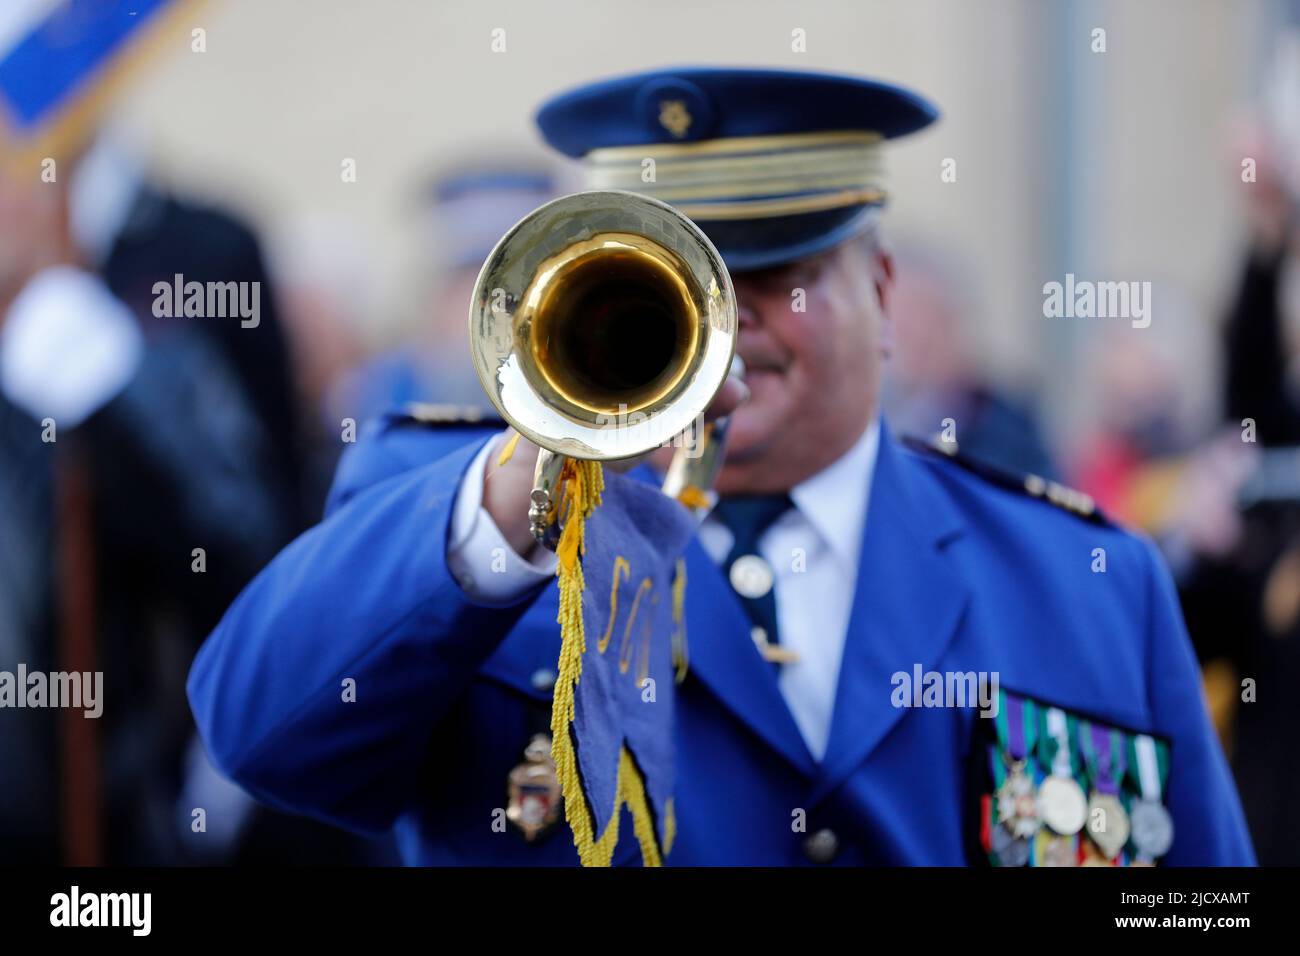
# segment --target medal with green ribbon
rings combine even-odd
[[[1167,744],[1148,735],[1141,734],[1128,738],[1127,757],[1129,776],[1140,796],[1133,800],[1130,809],[1131,840],[1136,852],[1136,864],[1150,864],[1167,853],[1173,842],[1174,830],[1172,818],[1162,802],[1162,796],[1169,769],[1169,748]]]
[[[1079,738],[1092,788],[1089,802],[1087,831],[1093,842],[1108,860],[1114,860],[1128,841],[1130,828],[1127,814],[1119,798],[1119,783],[1125,774],[1126,756],[1121,734],[1115,730],[1083,720],[1079,726]]]
[[[1078,865],[1078,835],[1087,819],[1087,796],[1078,782],[1079,767],[1075,748],[1070,745],[1077,735],[1077,719],[1068,716],[1061,709],[1039,707],[1038,757],[1041,765],[1049,769],[1048,775],[1039,785],[1038,798],[1039,814],[1045,825],[1036,836],[1034,859],[1037,866],[1070,867]]]

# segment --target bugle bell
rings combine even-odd
[[[552,547],[559,532],[545,521],[565,456],[602,461],[633,457],[676,440],[692,429],[693,444],[677,448],[664,491],[693,505],[708,488],[721,459],[721,428],[702,426],[704,412],[726,379],[734,356],[737,326],[735,297],[728,272],[712,242],[685,216],[658,200],[623,191],[589,191],[558,198],[527,215],[498,242],[480,271],[470,308],[470,344],[477,374],[493,405],[513,428],[540,447],[531,515],[534,535]]]

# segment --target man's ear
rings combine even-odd
[[[874,261],[873,276],[878,297],[882,310],[888,314],[890,304],[889,293],[891,292],[895,274],[895,262],[891,251],[882,245],[878,245],[874,252]]]
[[[892,353],[895,342],[894,326],[891,307],[892,301],[892,289],[895,273],[895,263],[891,252],[882,245],[878,245],[873,254],[873,279],[881,314],[881,346],[883,354],[887,357]]]

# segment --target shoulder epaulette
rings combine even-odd
[[[905,435],[901,440],[909,448],[918,452],[947,459],[991,483],[1047,502],[1078,517],[1096,524],[1111,525],[1110,521],[1097,506],[1093,498],[1085,493],[1034,474],[1016,474],[970,456],[960,454],[957,443],[943,440],[937,436],[930,440]]]
[[[488,427],[502,426],[506,423],[497,415],[478,406],[443,403],[433,403],[411,402],[389,413],[390,420],[395,422],[452,427],[465,426]]]

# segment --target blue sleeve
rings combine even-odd
[[[387,830],[413,800],[438,723],[484,661],[515,624],[531,600],[505,608],[474,605],[450,573],[445,554],[450,516],[459,480],[486,438],[482,436],[427,464],[401,471],[336,497],[340,504],[319,524],[288,545],[240,594],[195,658],[186,688],[199,731],[214,765],[265,803],[360,831]],[[380,442],[357,445],[352,457],[393,456]],[[344,684],[355,681],[355,701],[348,700]],[[428,448],[446,449],[433,437]]]
[[[1174,842],[1163,862],[1169,865],[1253,866],[1256,860],[1236,788],[1204,702],[1200,673],[1169,574],[1153,545],[1147,544],[1150,656],[1148,672],[1150,706],[1155,720],[1155,731],[1172,741],[1165,801],[1174,821]]]

